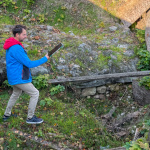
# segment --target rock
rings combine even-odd
[[[85,36],[80,37],[83,39],[87,39],[87,37]]]
[[[53,26],[47,26],[47,30],[50,31],[54,30],[53,29]]]
[[[23,44],[24,48],[26,48],[30,46],[27,44]]]
[[[100,44],[99,42],[98,45],[103,47],[110,46],[111,42],[109,39],[105,39],[107,40],[103,40]]]
[[[112,40],[112,44],[113,43],[115,44],[119,42],[119,39],[117,38],[113,38]]]
[[[82,50],[80,51],[85,52],[87,50],[89,52],[91,52],[91,46],[88,45],[84,43],[83,43],[79,45],[78,50]]]
[[[118,44],[117,48],[118,47],[119,48],[128,49],[129,45],[130,44]]]
[[[80,69],[80,66],[76,64],[72,64],[70,68],[70,70],[71,68],[70,73],[73,77],[78,76],[80,76],[78,75],[82,72],[78,69]]]
[[[117,57],[116,56],[111,54],[110,56],[112,60],[117,60]]]
[[[5,29],[4,27],[3,32],[10,32],[10,29],[6,28]]]
[[[132,50],[128,50],[123,53],[126,57],[127,56],[130,57],[134,55],[134,51]]]
[[[57,76],[58,81],[60,78],[60,80],[65,79],[67,79],[63,76]]]
[[[0,69],[0,85],[2,85],[2,84],[7,78],[6,68],[2,68],[4,69]]]
[[[11,29],[15,26],[12,25],[5,25],[4,28]]]
[[[69,67],[66,65],[59,65],[58,64],[57,69],[62,71],[70,73],[69,72]]]
[[[99,99],[100,96],[99,95],[95,95],[94,97],[95,99]]]
[[[113,85],[109,85],[108,87],[110,91],[115,91],[115,89],[116,85],[112,84]]]
[[[0,84],[1,86],[3,82],[7,79],[6,66],[6,62],[5,57],[0,57]]]
[[[82,94],[81,94],[83,97],[95,95],[96,93],[96,88],[95,87],[93,88],[87,88],[82,90]]]
[[[36,25],[36,27],[41,29],[46,30],[47,28],[47,26],[45,25]]]
[[[99,96],[100,101],[101,100],[105,100],[106,99],[105,95],[101,94]]]
[[[45,43],[42,42],[37,40],[33,40],[32,42],[34,45],[45,46]]]
[[[97,92],[101,94],[104,94],[105,93],[107,88],[105,87],[107,86],[100,86],[102,87],[97,87]]]
[[[81,89],[76,89],[75,92],[75,94],[80,95],[81,95]]]
[[[59,63],[64,64],[65,62],[66,61],[62,58],[59,58]]]
[[[104,52],[103,50],[103,55],[108,56],[109,56],[114,52],[111,50],[105,50]]]
[[[42,66],[37,66],[39,67],[31,68],[31,73],[34,77],[35,76],[42,74],[48,74],[48,70]]]
[[[139,103],[139,104],[144,106],[145,105],[150,104],[150,97],[149,99],[150,95],[150,90],[145,89],[145,87],[141,86],[139,86],[139,82],[135,80],[132,82],[132,87],[133,97],[135,101]]]
[[[73,53],[67,53],[65,56],[65,58],[70,59],[68,58],[72,59],[74,56],[74,54]]]
[[[124,34],[129,34],[130,32],[130,28],[124,28],[123,31]]]
[[[117,30],[118,27],[114,26],[110,26],[112,27],[109,27],[109,30],[113,32]]]
[[[73,32],[70,32],[71,37],[72,36],[75,36]]]

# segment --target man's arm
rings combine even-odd
[[[30,68],[36,67],[48,61],[49,57],[47,53],[43,58],[42,58],[38,60],[31,61],[28,57],[23,48],[19,45],[14,45],[16,46],[11,47],[11,55],[13,55],[13,57],[19,61],[21,63],[27,67]]]

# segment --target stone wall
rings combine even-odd
[[[123,87],[124,86],[129,86],[129,84],[124,84],[124,85],[117,83],[119,84],[110,84],[96,87],[86,88],[81,89],[77,89],[77,95],[81,95],[81,97],[93,98],[98,99],[104,100],[112,95],[112,93],[117,92],[115,93],[119,93]]]

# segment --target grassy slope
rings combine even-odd
[[[124,142],[129,140],[130,136],[126,139],[116,139],[116,137],[108,132],[104,126],[103,128],[101,121],[96,119],[100,115],[104,114],[108,112],[112,106],[112,101],[97,101],[93,99],[79,99],[73,95],[69,96],[64,93],[60,98],[50,96],[49,87],[44,90],[40,90],[40,101],[44,99],[49,97],[52,99],[49,105],[42,106],[39,101],[36,114],[44,119],[45,123],[37,127],[26,125],[25,122],[27,111],[27,106],[29,97],[24,94],[20,97],[15,108],[13,112],[18,114],[18,118],[12,118],[11,121],[5,123],[1,122],[0,137],[1,137],[0,142],[2,142],[2,146],[7,147],[11,149],[19,148],[28,148],[32,147],[34,149],[41,148],[41,146],[37,144],[30,143],[20,136],[19,137],[12,133],[12,129],[15,128],[22,131],[30,134],[39,138],[43,138],[44,140],[51,141],[79,149],[79,146],[83,148],[92,148],[97,149],[101,146],[108,146],[113,147],[122,146]],[[114,22],[109,20],[113,17],[102,9],[88,1],[75,1],[77,2],[63,0],[59,1],[49,0],[39,0],[31,7],[26,7],[25,2],[23,1],[18,1],[17,4],[9,5],[7,9],[2,9],[2,12],[0,14],[0,26],[3,24],[10,24],[23,23],[28,25],[45,24],[53,26],[61,30],[66,32],[73,31],[74,34],[82,35],[86,35],[90,39],[91,35],[100,27],[106,28]],[[0,96],[0,100],[3,102],[0,105],[0,117],[2,117],[5,108],[10,95],[6,90],[2,89]],[[119,105],[122,107],[128,107],[128,102],[127,104],[124,99]],[[1,42],[3,42],[7,35],[1,32],[2,37]],[[56,133],[56,137],[50,136],[46,133]],[[114,20],[119,21],[115,17]],[[122,97],[122,93],[120,93],[120,97]],[[4,133],[4,131],[7,127],[7,129]],[[67,145],[67,141],[70,143]],[[120,113],[120,110],[117,112]]]

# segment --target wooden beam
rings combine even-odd
[[[108,74],[99,75],[89,76],[73,77],[61,79],[51,79],[47,82],[49,83],[56,84],[60,83],[73,82],[82,82],[87,81],[98,80],[102,79],[115,78],[131,77],[135,77],[144,76],[150,75],[150,71],[139,71],[135,72],[126,72],[122,73]]]

